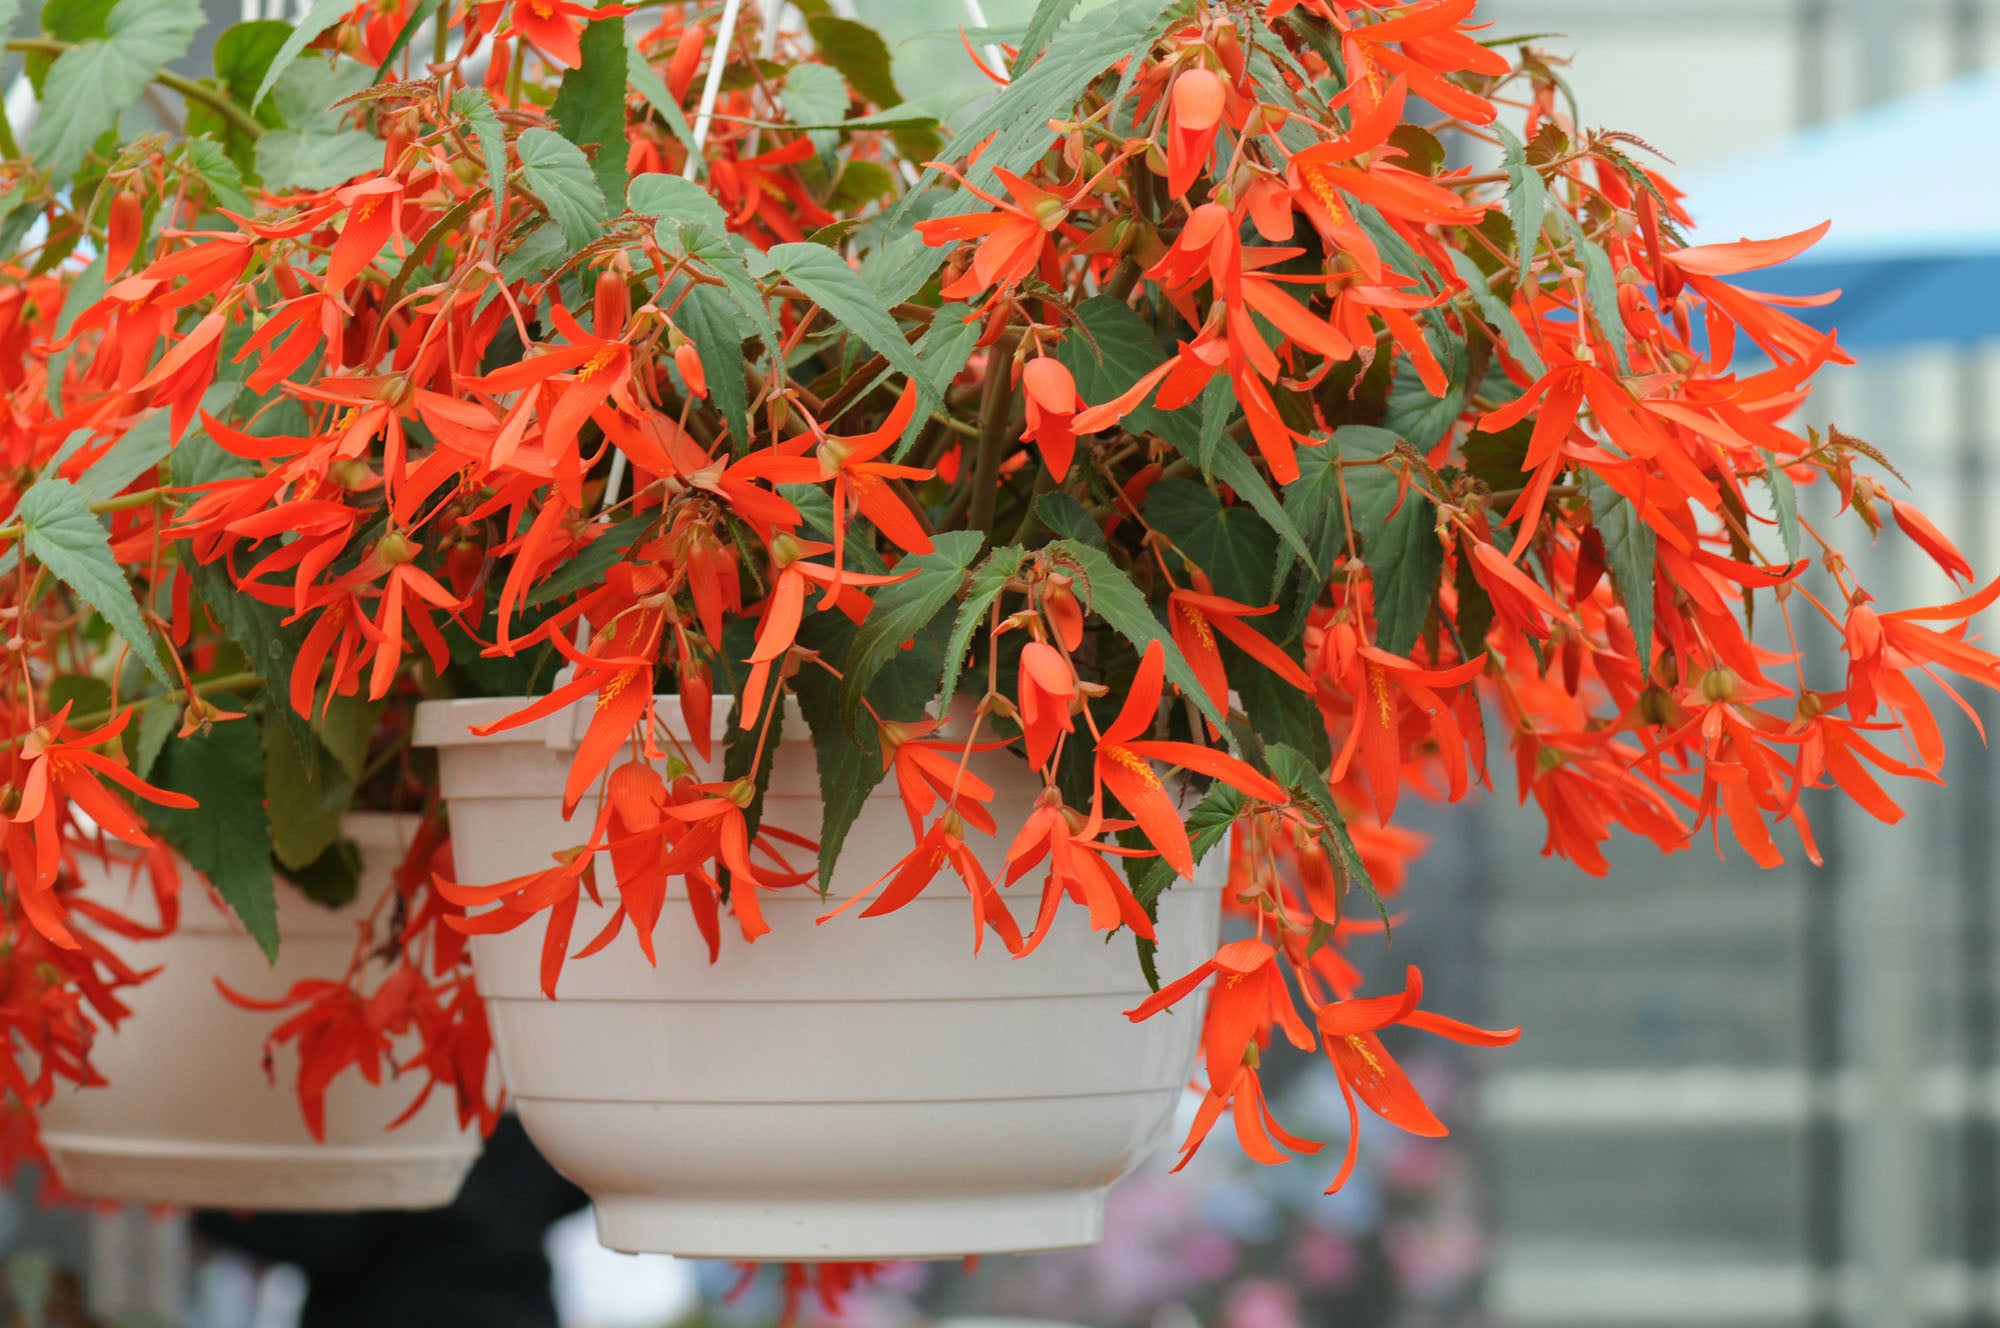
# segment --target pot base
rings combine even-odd
[[[175,1144],[155,1138],[123,1140],[92,1134],[49,1132],[42,1139],[63,1184],[78,1195],[116,1195],[120,1200],[188,1207],[306,1212],[369,1209],[417,1210],[444,1207],[453,1201],[477,1148],[466,1143],[437,1148],[250,1145],[200,1142]]]
[[[594,1200],[599,1242],[624,1253],[669,1253],[684,1257],[746,1261],[885,1260],[944,1259],[976,1254],[1067,1248],[1092,1244],[1102,1238],[1106,1188],[1071,1193],[974,1195],[932,1199],[792,1198],[758,1200],[611,1195]]]

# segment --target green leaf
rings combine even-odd
[[[904,100],[894,81],[890,53],[882,38],[870,27],[857,21],[832,15],[808,18],[808,30],[821,56],[867,101],[878,107],[895,107]]]
[[[793,689],[812,736],[821,795],[821,824],[819,832],[818,887],[823,898],[831,888],[836,864],[847,836],[871,794],[887,772],[881,758],[878,732],[873,724],[859,725],[852,735],[842,720],[839,682],[818,668],[802,670],[793,681]],[[851,638],[854,628],[843,620],[838,635]]]
[[[1321,767],[1303,754],[1284,744],[1271,744],[1264,753],[1274,779],[1310,804],[1334,839],[1336,852],[1347,880],[1362,887],[1370,897],[1384,925],[1386,937],[1389,933],[1391,921],[1385,905],[1362,860],[1331,791]]]
[[[929,325],[914,346],[916,357],[926,372],[918,379],[919,397],[918,409],[906,429],[894,455],[898,461],[914,444],[925,424],[943,402],[943,394],[966,365],[980,333],[980,322],[966,322],[967,306],[950,302],[938,308]]]
[[[41,7],[37,20],[41,30],[51,37],[65,42],[77,42],[106,37],[108,28],[108,18],[114,0],[48,0]],[[8,27],[11,32],[11,18]]]
[[[1216,452],[1234,413],[1236,404],[1233,385],[1227,376],[1217,374],[1204,390],[1200,399],[1201,405],[1200,430],[1196,450],[1191,459],[1204,474],[1211,473]]]
[[[1632,374],[1626,332],[1618,300],[1618,282],[1608,256],[1602,248],[1584,235],[1580,223],[1565,209],[1557,209],[1557,215],[1582,260],[1589,311],[1609,345],[1621,373]]]
[[[1069,19],[1049,42],[1045,55],[1012,81],[974,118],[955,132],[948,149],[948,160],[958,161],[985,144],[968,178],[981,186],[993,183],[995,169],[1021,170],[1043,155],[1055,137],[1048,127],[1049,119],[1071,115],[1082,92],[1113,65],[1150,48],[1162,28],[1165,0],[1119,0]]]
[[[172,678],[161,662],[157,642],[145,623],[124,572],[111,553],[108,530],[90,509],[84,492],[67,481],[47,475],[26,490],[14,515],[24,528],[23,544],[27,555],[39,561],[85,604],[99,613],[130,646],[150,673],[164,685],[173,686]]]
[[[274,190],[289,189],[322,190],[334,188],[381,166],[384,144],[372,134],[358,130],[341,130],[330,134],[283,129],[266,131],[256,142],[257,172],[265,187]]]
[[[960,608],[947,641],[938,700],[941,707],[948,704],[956,694],[965,656],[973,636],[985,624],[990,609],[1004,590],[1008,581],[1017,574],[1027,551],[1022,546],[1009,546],[995,550],[983,561],[965,584]]]
[[[793,66],[786,76],[781,91],[781,98],[787,117],[798,127],[838,124],[844,117],[849,104],[848,84],[838,70],[829,65],[806,62]]]
[[[1453,335],[1428,332],[1426,338],[1449,378],[1446,393],[1441,397],[1433,396],[1412,363],[1399,357],[1382,426],[1406,440],[1420,452],[1428,453],[1441,441],[1464,412],[1467,367],[1464,343]]]
[[[671,92],[638,46],[636,32],[628,28],[626,33],[627,49],[627,76],[630,84],[664,120],[697,168],[697,175],[705,173],[706,165],[703,155],[696,144],[683,110],[673,98]]]
[[[1519,365],[1537,379],[1546,372],[1544,363],[1532,341],[1510,307],[1493,293],[1487,278],[1471,255],[1460,249],[1450,250],[1459,276],[1466,284],[1484,320],[1499,330],[1510,354]]]
[[[633,178],[627,190],[627,206],[632,212],[651,217],[662,223],[686,223],[705,228],[715,237],[727,235],[727,214],[708,191],[694,182],[672,175],[657,173],[645,173]]]
[[[1079,0],[1039,0],[1018,46],[1018,53],[1011,70],[1012,77],[1018,78],[1050,44],[1050,39],[1061,26],[1067,22],[1077,7]]]
[[[1284,489],[1284,507],[1314,553],[1308,562],[1316,578],[1323,583],[1331,574],[1335,563],[1346,553],[1346,515],[1342,500],[1342,460],[1381,455],[1396,447],[1396,435],[1372,426],[1348,425],[1336,430],[1330,446],[1299,450],[1300,477]],[[1352,502],[1355,494],[1350,490],[1347,498]]]
[[[302,625],[284,623],[285,611],[244,594],[235,587],[226,569],[219,564],[196,564],[188,568],[194,589],[225,635],[242,651],[250,668],[269,682],[273,694],[266,698],[270,715],[287,727],[293,742],[303,750],[314,740],[308,722],[291,707],[287,694],[294,665],[305,634]]]
[[[206,732],[168,741],[154,768],[152,783],[195,799],[200,805],[189,810],[148,805],[142,809],[147,819],[169,844],[208,879],[267,955],[275,960],[279,946],[269,824],[265,808],[264,762],[256,728],[246,720],[213,724]]]
[[[189,164],[207,187],[214,205],[241,214],[248,214],[253,206],[245,189],[240,169],[221,144],[206,136],[195,136],[188,140],[186,146]]]
[[[1108,553],[1109,545],[1101,527],[1076,498],[1066,492],[1056,491],[1041,495],[1035,502],[1035,514],[1049,529],[1062,538],[1085,544]]]
[[[1348,470],[1346,480],[1361,554],[1373,580],[1378,645],[1392,653],[1406,656],[1421,634],[1437,598],[1444,554],[1436,534],[1436,507],[1413,483],[1405,487],[1397,470],[1370,467]],[[1344,454],[1352,444],[1359,454],[1372,454],[1372,439],[1349,434],[1340,442]]]
[[[575,145],[597,149],[589,162],[604,202],[619,199],[626,194],[626,115],[625,104],[628,68],[624,18],[615,15],[595,18],[586,24],[580,38],[581,64],[565,73],[550,111],[564,138]]]
[[[1269,526],[1247,507],[1225,506],[1203,483],[1174,477],[1154,484],[1146,503],[1146,523],[1169,538],[1184,557],[1207,574],[1217,593],[1242,603],[1258,604],[1266,597],[1279,540]]]
[[[120,115],[137,100],[165,65],[185,54],[204,17],[198,0],[120,0],[108,14],[105,39],[77,44],[57,58],[43,82],[41,107],[25,144],[28,152],[61,183],[71,177],[97,139],[116,128]]]
[[[358,897],[361,868],[360,851],[352,840],[338,837],[319,857],[301,867],[286,869],[284,875],[309,900],[327,909],[337,909],[352,903]]]
[[[1057,348],[1057,358],[1070,370],[1085,403],[1101,405],[1131,389],[1140,379],[1168,358],[1151,325],[1129,306],[1103,295],[1084,301],[1077,309],[1083,332],[1067,334]],[[1166,412],[1144,404],[1127,415],[1123,423],[1131,432],[1156,434],[1193,459],[1199,455],[1201,425],[1194,410]]]
[[[745,378],[746,359],[742,351],[745,331],[736,306],[729,295],[713,286],[686,283],[686,292],[672,313],[675,324],[689,337],[701,361],[711,402],[722,412],[733,448],[740,455],[750,447],[751,436],[747,409],[748,395]]]
[[[893,368],[924,388],[941,393],[942,386],[932,382],[929,370],[904,337],[894,318],[884,311],[871,290],[839,254],[812,243],[790,243],[773,247],[768,254],[777,272],[835,320],[890,363]]]
[[[159,408],[132,426],[119,440],[81,474],[75,484],[86,503],[102,501],[117,495],[135,479],[156,467],[172,448],[169,411]]]
[[[606,200],[588,160],[577,146],[552,131],[535,128],[522,132],[516,145],[527,187],[547,206],[551,218],[559,224],[571,249],[579,249],[596,237],[606,216]]]
[[[1239,745],[1227,725],[1227,719],[1210,701],[1179,648],[1165,632],[1144,594],[1103,550],[1071,540],[1057,540],[1049,545],[1046,552],[1080,571],[1077,588],[1083,592],[1087,608],[1141,652],[1154,642],[1162,644],[1166,677],[1201,710],[1204,716],[1221,730],[1233,751]]]
[[[1621,601],[1625,604],[1642,669],[1650,669],[1654,623],[1656,535],[1623,496],[1584,470],[1583,485],[1591,506],[1593,524],[1604,543],[1606,563]]]
[[[212,68],[231,99],[245,106],[250,105],[277,55],[295,30],[291,23],[275,19],[235,23],[218,35],[213,49]]]
[[[843,668],[842,713],[851,720],[860,710],[860,701],[888,660],[956,597],[966,582],[967,572],[983,547],[984,535],[977,531],[948,531],[935,537],[933,552],[904,559],[897,571],[915,574],[880,589],[856,636]]]
[[[278,80],[310,43],[354,8],[350,0],[315,0],[310,9],[270,61],[250,102],[253,110],[269,95]]]
[[[1517,238],[1517,262],[1521,289],[1533,289],[1538,283],[1532,272],[1533,260],[1539,244],[1546,207],[1546,185],[1538,170],[1527,161],[1525,144],[1504,125],[1495,124],[1494,128],[1502,140],[1504,165],[1509,181],[1506,197],[1507,211]]]
[[[654,522],[654,515],[649,514],[627,518],[608,528],[579,553],[572,556],[560,567],[530,590],[526,604],[535,608],[556,601],[578,590],[594,585],[610,567],[623,559],[631,545],[637,541]]]
[[[1772,496],[1774,510],[1782,541],[1788,560],[1796,562],[1800,555],[1800,541],[1801,531],[1796,492],[1789,474],[1767,454],[1766,482]]]
[[[282,728],[271,728],[265,738],[264,789],[270,824],[271,851],[283,867],[295,871],[309,866],[338,840],[340,824],[354,791],[353,778],[334,761],[319,759],[318,742],[301,749]]]
[[[139,709],[137,726],[126,731],[133,738],[128,748],[133,772],[140,780],[148,779],[167,741],[174,735],[180,724],[182,710],[180,706],[162,698]]]
[[[1223,843],[1245,804],[1244,796],[1234,788],[1218,781],[1184,818],[1195,863],[1199,865],[1213,849]],[[1173,868],[1156,854],[1125,858],[1126,873],[1136,899],[1156,921],[1158,900],[1177,880]],[[1156,942],[1138,939],[1141,966],[1153,991],[1160,985],[1154,961]],[[1142,841],[1136,830],[1130,833]]]
[[[507,168],[506,144],[504,130],[490,97],[483,89],[461,88],[453,94],[452,107],[469,122],[479,146],[488,173],[488,187],[496,204],[505,197]]]
[[[407,48],[418,31],[439,8],[441,0],[419,0],[409,10],[407,16],[388,49],[376,66],[373,77],[375,82],[382,82],[389,73],[391,67]]]

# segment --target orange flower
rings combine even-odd
[[[1026,427],[1021,439],[1036,444],[1052,478],[1059,483],[1067,476],[1075,450],[1076,434],[1075,419],[1084,406],[1069,370],[1057,359],[1038,356],[1022,368],[1021,380],[1026,402]]]
[[[879,889],[881,893],[860,915],[868,918],[896,911],[919,896],[948,864],[966,886],[973,908],[975,955],[990,925],[1011,953],[1020,954],[1024,948],[1017,924],[975,855],[964,842],[964,821],[955,811],[946,810],[896,866],[832,911],[816,919],[822,924],[845,912]]]
[[[1422,990],[1421,972],[1413,965],[1407,969],[1405,991],[1394,995],[1336,1001],[1320,1008],[1317,1017],[1318,1028],[1337,1075],[1349,1116],[1349,1135],[1343,1165],[1327,1192],[1339,1190],[1351,1173],[1358,1153],[1359,1129],[1357,1098],[1382,1119],[1411,1133],[1427,1137],[1440,1137],[1449,1133],[1424,1102],[1379,1038],[1379,1030],[1395,1025],[1419,1029],[1465,1044],[1493,1047],[1509,1045],[1518,1040],[1520,1030],[1489,1031],[1417,1009]]]
[[[1168,122],[1168,191],[1173,198],[1182,198],[1192,186],[1197,175],[1206,168],[1222,121],[1228,88],[1216,74],[1197,65],[1183,70],[1172,85]]]
[[[1302,668],[1269,638],[1244,624],[1241,619],[1276,613],[1276,605],[1254,608],[1216,595],[1186,590],[1173,590],[1169,596],[1169,625],[1176,644],[1187,658],[1209,700],[1218,711],[1228,713],[1229,685],[1217,639],[1218,634],[1294,687],[1309,692],[1312,684]]]
[[[1022,648],[1019,669],[1019,719],[1030,765],[1040,770],[1045,767],[1055,748],[1059,736],[1075,731],[1070,708],[1080,697],[1076,675],[1068,661],[1055,648],[1041,641],[1031,641]]]
[[[1138,823],[1153,847],[1182,877],[1193,875],[1193,851],[1179,811],[1150,763],[1156,761],[1220,779],[1253,798],[1278,805],[1289,800],[1284,789],[1233,756],[1191,743],[1139,738],[1155,724],[1164,678],[1164,649],[1158,640],[1149,644],[1119,715],[1100,735],[1094,759],[1093,807],[1085,833],[1094,837],[1103,819],[1103,794],[1107,788]]]

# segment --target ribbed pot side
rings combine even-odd
[[[362,873],[356,900],[334,911],[319,907],[280,882],[277,893],[281,947],[273,966],[233,916],[218,907],[191,870],[184,867],[181,922],[174,935],[137,942],[96,929],[100,939],[141,970],[158,966],[158,974],[123,995],[131,1017],[96,1039],[91,1060],[107,1083],[99,1088],[61,1087],[41,1112],[42,1140],[64,1185],[86,1198],[222,1208],[303,1211],[434,1208],[451,1202],[482,1147],[476,1131],[461,1131],[450,1096],[436,1093],[410,1121],[388,1130],[422,1086],[411,1078],[370,1085],[356,1072],[343,1073],[327,1094],[326,1141],[315,1141],[304,1124],[295,1090],[297,1063],[291,1047],[279,1048],[267,1075],[264,1043],[283,1014],[246,1010],[223,999],[215,981],[254,999],[277,999],[300,979],[337,979],[348,967],[361,918],[389,886],[410,826],[394,815],[354,814],[342,826],[361,851]],[[84,886],[113,908],[150,908],[150,900],[130,895],[128,871],[86,858]]]
[[[630,937],[565,967],[553,1002],[539,991],[540,924],[474,940],[475,975],[489,1009],[505,1083],[528,1133],[553,1164],[593,1196],[601,1241],[614,1249],[713,1258],[789,1260],[926,1258],[1083,1245],[1101,1238],[1105,1191],[1161,1143],[1191,1070],[1201,1013],[1195,1002],[1136,1026],[1121,1014],[1146,994],[1130,933],[1093,933],[1081,908],[1069,909],[1036,952],[1016,961],[990,933],[976,959],[968,897],[948,871],[916,902],[881,918],[849,914],[815,927],[826,906],[808,886],[761,894],[771,933],[746,945],[726,917],[721,961],[711,966],[677,880],[657,935],[659,965],[650,967]],[[521,700],[427,702],[418,715],[417,742],[438,747],[458,869],[465,883],[489,884],[533,870],[585,837],[597,809],[590,799],[565,823],[559,794],[587,708],[479,740],[466,731],[521,708]],[[1223,853],[1160,901],[1161,972],[1181,973],[1210,955],[1217,940]],[[838,899],[868,886],[911,848],[909,821],[890,778],[869,799],[847,840],[832,893]],[[788,715],[764,808],[765,823],[817,838],[821,804],[813,749],[803,723]],[[972,836],[987,870],[999,880],[1002,851],[1029,812],[1041,784],[1023,762],[1003,752],[976,755],[974,769],[997,789],[998,841]],[[597,933],[617,903],[608,860],[596,874],[605,906],[582,902],[572,950]],[[1039,898],[1039,871],[1009,893],[1025,931]],[[719,697],[713,731],[722,734],[729,701]],[[664,722],[680,724],[678,703],[659,707]]]

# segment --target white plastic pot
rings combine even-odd
[[[137,942],[98,930],[98,936],[137,968],[161,970],[144,984],[121,994],[132,1015],[93,1044],[92,1063],[108,1083],[92,1089],[63,1085],[41,1113],[42,1140],[64,1185],[82,1197],[203,1207],[300,1211],[432,1208],[450,1203],[481,1149],[477,1131],[460,1131],[450,1096],[436,1093],[413,1118],[391,1132],[387,1127],[412,1101],[420,1085],[406,1078],[370,1085],[356,1072],[343,1073],[327,1094],[326,1142],[315,1142],[303,1121],[295,1089],[297,1063],[291,1047],[279,1048],[268,1076],[263,1042],[284,1015],[246,1010],[224,999],[215,980],[250,998],[275,999],[301,979],[340,977],[351,960],[358,922],[386,889],[405,842],[400,817],[356,814],[342,826],[362,852],[362,877],[356,901],[335,911],[315,905],[281,883],[277,892],[281,948],[274,967],[234,917],[219,907],[191,872],[183,887],[180,928],[165,939]],[[125,875],[87,861],[85,886],[111,907],[127,907]]]
[[[826,908],[809,886],[760,896],[771,933],[747,945],[726,919],[721,961],[711,966],[677,881],[657,934],[659,966],[649,966],[630,936],[564,967],[555,1001],[539,992],[540,925],[474,940],[474,963],[508,1091],[530,1136],[552,1163],[593,1196],[601,1241],[616,1250],[755,1260],[927,1258],[1084,1245],[1100,1239],[1106,1190],[1161,1143],[1190,1070],[1200,1024],[1198,1003],[1135,1026],[1122,1015],[1146,993],[1130,934],[1093,934],[1081,909],[1068,911],[1034,954],[1014,961],[991,934],[975,959],[969,899],[948,871],[917,901],[890,915],[813,924]],[[419,709],[415,742],[438,748],[457,867],[466,883],[491,884],[535,869],[589,833],[595,800],[564,822],[559,797],[573,748],[590,719],[588,705],[482,740],[467,732],[523,707],[519,700],[430,702]],[[1209,956],[1216,944],[1223,854],[1213,854],[1197,887],[1184,882],[1160,901],[1160,970],[1179,974]],[[911,848],[912,836],[892,778],[879,786],[847,839],[833,892],[839,898],[867,886]],[[788,715],[764,810],[766,824],[816,837],[821,812],[814,754],[802,722]],[[1005,844],[1027,815],[1040,786],[1022,761],[994,752],[974,766],[995,787],[999,842],[973,837],[996,881]],[[574,945],[592,938],[616,902],[610,863],[601,859],[596,877],[607,907],[582,902]],[[1039,898],[1039,872],[1009,892],[1025,932]],[[677,702],[659,708],[669,727],[681,724]],[[718,755],[728,702],[716,701]]]

